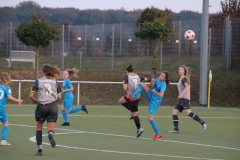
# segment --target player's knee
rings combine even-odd
[[[8,121],[6,122],[5,123],[4,121],[3,126],[8,126],[9,125]]]
[[[172,115],[177,115],[178,114],[178,110],[174,109],[172,111]]]
[[[67,113],[70,114],[71,112],[71,110],[67,110]]]

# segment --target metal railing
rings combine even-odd
[[[95,81],[71,81],[72,83],[77,84],[77,105],[81,104],[80,103],[80,84],[123,84],[123,82],[111,82]],[[32,82],[32,83],[36,81],[34,80],[11,80],[14,82],[18,82],[18,99],[21,99],[21,95],[22,85],[21,87],[22,82]],[[170,83],[170,85],[177,85],[177,83]],[[61,83],[64,81],[56,81]]]

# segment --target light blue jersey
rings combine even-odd
[[[166,82],[164,81],[160,81],[160,78],[156,78],[154,82],[155,86],[154,84],[154,89],[158,92],[164,91],[165,93],[166,87]],[[162,97],[161,97],[155,94],[153,94],[152,98],[158,100],[164,98]]]
[[[8,95],[11,94],[12,94],[11,91],[11,87],[7,85],[5,86],[2,85],[2,83],[0,83],[0,119],[2,123],[7,122],[8,120],[8,119],[5,108],[5,103],[6,103],[8,99]]]
[[[162,98],[164,97],[161,97],[155,94],[150,90],[152,89],[149,89],[146,93],[149,100],[150,101],[148,109],[149,110],[149,114],[150,114],[154,115],[156,112],[162,101]],[[154,82],[154,89],[158,92],[165,91],[166,89],[166,82],[164,81],[160,81],[159,77],[158,79],[157,77]]]
[[[69,78],[65,78],[67,79],[64,79],[63,84],[63,90],[71,89],[69,88],[72,87],[72,84]],[[73,98],[73,94],[72,91],[68,91],[70,92],[64,92],[64,98]]]
[[[72,92],[73,91],[67,91],[69,92],[64,92],[64,99],[62,103],[62,106],[66,107],[68,111],[69,110],[71,109],[73,104],[74,96]],[[63,84],[63,90],[70,89],[71,86],[72,88],[72,84],[69,78],[65,78],[67,79],[64,79]]]

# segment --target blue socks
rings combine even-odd
[[[152,120],[150,121],[149,121],[152,126],[152,127],[156,134],[160,134],[159,129],[158,131],[158,127],[155,121],[156,120]]]
[[[9,129],[9,127],[7,126],[3,126],[2,129],[2,140],[6,140],[8,135]]]
[[[139,95],[137,94],[140,94],[143,90],[144,89],[142,85],[140,84],[139,86],[135,91],[132,96],[133,100],[134,99]]]
[[[70,113],[74,113],[79,111],[82,110],[82,107],[73,107],[75,108],[71,108]]]
[[[64,122],[68,123],[69,121],[68,120],[68,116],[66,110],[62,110],[62,114],[64,121]],[[77,107],[73,108],[70,109],[70,114],[73,113],[75,113],[81,110],[82,110],[82,105],[81,107]]]
[[[69,121],[68,120],[68,116],[66,110],[62,110],[62,114],[64,121],[64,122],[68,123]]]

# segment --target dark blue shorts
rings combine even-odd
[[[173,108],[176,109],[180,112],[184,111],[182,110],[190,109],[190,105],[188,104],[190,104],[190,100],[182,98],[180,99],[179,100],[175,107]]]

